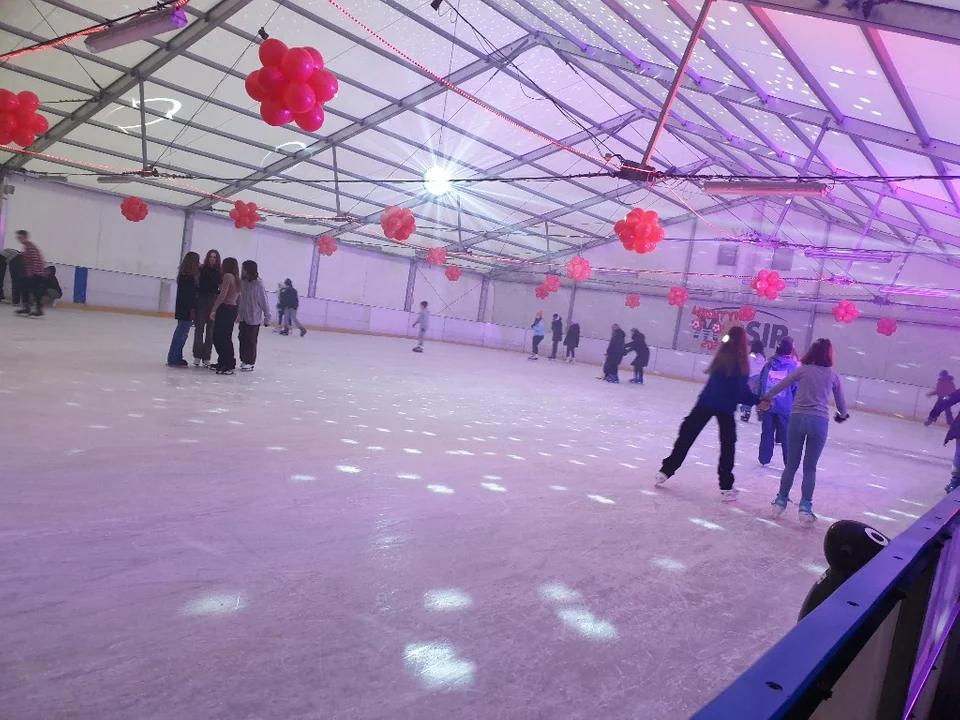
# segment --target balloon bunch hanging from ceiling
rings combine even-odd
[[[751,287],[755,290],[758,297],[776,300],[779,294],[786,286],[785,282],[777,271],[760,270],[752,282]]]
[[[381,215],[380,221],[381,227],[385,236],[389,239],[405,242],[416,230],[416,222],[411,210],[408,208],[402,208],[395,206],[388,206]]]
[[[687,291],[683,288],[675,286],[671,288],[668,294],[668,299],[669,305],[680,307],[684,306],[689,296]]]
[[[614,230],[626,250],[634,251],[640,254],[652,252],[663,239],[665,234],[663,228],[659,226],[659,215],[654,211],[644,211],[638,208],[631,209],[626,217],[614,224]]]
[[[536,288],[535,293],[536,297],[540,299],[545,299],[552,293],[559,291],[561,284],[561,279],[559,275],[552,273],[548,273],[545,277],[544,282]]]
[[[634,309],[640,306],[641,300],[639,294],[628,294],[625,299],[625,306],[631,309]]]
[[[49,124],[45,117],[37,113],[40,103],[37,95],[29,91],[23,91],[17,94],[5,89],[0,89],[0,146],[7,145],[14,143],[22,147],[27,147],[35,141],[36,135],[44,133],[49,129]]]
[[[234,222],[235,227],[238,229],[244,228],[253,230],[261,217],[257,211],[257,205],[252,202],[246,203],[239,200],[234,203],[234,208],[230,211],[229,216]]]
[[[894,319],[889,317],[885,317],[878,320],[877,325],[877,333],[890,337],[897,331],[898,327],[897,321]]]
[[[320,254],[328,257],[333,255],[339,247],[334,237],[325,235],[318,238],[316,242],[317,249]]]
[[[591,274],[591,265],[588,259],[581,256],[576,256],[569,261],[567,265],[567,277],[578,283],[583,282],[589,278]]]
[[[460,268],[456,266],[451,265],[446,267],[445,274],[446,278],[451,282],[455,282],[459,280],[462,276],[462,272]]]
[[[436,266],[442,266],[446,265],[447,259],[446,250],[443,248],[430,248],[427,255],[426,262]]]
[[[121,203],[121,212],[124,218],[132,222],[139,222],[145,219],[148,214],[148,207],[144,200],[138,197],[130,196],[124,199]]]
[[[853,322],[860,314],[855,302],[845,300],[841,300],[832,310],[837,323],[849,324]]]
[[[323,104],[333,99],[337,94],[339,87],[337,78],[324,67],[323,57],[319,51],[311,47],[288,48],[282,41],[271,38],[262,42],[259,48],[259,57],[263,67],[250,73],[245,80],[246,92],[252,99],[261,103],[260,114],[264,121],[271,126],[282,126],[294,121],[302,129],[308,132],[316,132],[324,123]]]

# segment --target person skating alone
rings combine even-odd
[[[413,352],[423,353],[424,338],[430,323],[430,314],[427,301],[420,302],[420,310],[416,319],[412,325],[419,328],[418,337],[418,345],[413,348]]]
[[[258,273],[258,264],[252,260],[246,260],[241,265],[240,295],[238,306],[239,330],[238,335],[239,353],[241,364],[240,371],[253,371],[256,363],[259,331],[261,322],[264,327],[269,327],[270,318],[269,305],[264,287]]]
[[[576,350],[579,345],[580,337],[580,325],[576,322],[571,322],[568,326],[564,340],[565,354],[565,360],[569,363],[574,363]]]
[[[625,333],[616,323],[612,327],[612,334],[606,350],[605,359],[602,370],[603,376],[599,378],[611,383],[619,383],[619,367],[626,352],[626,338]]]
[[[559,315],[559,314],[554,313],[551,325],[552,339],[552,352],[548,359],[554,361],[557,357],[558,348],[563,338],[563,322]]]
[[[759,389],[759,376],[767,361],[765,355],[763,342],[755,338],[751,343],[749,360],[750,370],[750,377],[747,384],[754,393],[758,393]],[[746,405],[741,407],[741,422],[749,422],[752,411],[751,407]]]
[[[25,278],[21,296],[21,308],[16,311],[17,315],[39,317],[43,316],[42,299],[46,289],[45,280],[46,273],[44,260],[39,249],[30,239],[29,233],[24,230],[18,230],[16,234],[17,239],[23,247],[22,255]]]
[[[941,370],[935,387],[931,392],[927,393],[927,397],[938,397],[933,408],[932,408],[924,425],[928,427],[936,422],[942,412],[945,412],[948,426],[952,426],[954,419],[952,411],[949,405],[944,405],[943,401],[947,400],[957,390],[953,376],[949,374],[947,370]]]
[[[628,382],[635,384],[644,384],[644,370],[649,363],[650,355],[650,351],[645,339],[645,335],[635,328],[631,329],[631,342],[626,345],[625,349],[625,353],[634,352],[635,356],[631,364],[634,370],[634,378]]]
[[[785,467],[787,463],[789,442],[787,428],[793,405],[793,401],[797,388],[795,384],[773,397],[771,408],[760,413],[762,426],[758,454],[758,459],[761,465],[766,466],[771,462],[777,437],[781,442],[781,449]],[[794,356],[794,340],[787,336],[779,344],[774,355],[765,365],[760,374],[757,394],[764,395],[798,368],[799,363]]]
[[[664,459],[655,480],[657,486],[663,486],[681,467],[690,449],[711,418],[716,418],[719,427],[720,455],[717,469],[721,498],[726,503],[737,499],[739,492],[734,486],[735,478],[733,473],[737,438],[735,413],[739,404],[754,405],[760,400],[748,387],[749,371],[749,356],[746,332],[741,326],[731,328],[706,371],[709,377],[693,409],[681,424],[676,442],[670,455]]]
[[[279,294],[279,305],[282,310],[283,320],[283,328],[279,334],[288,335],[292,324],[296,325],[300,332],[300,336],[303,337],[307,331],[299,321],[297,315],[299,304],[299,299],[297,291],[292,285],[292,281],[289,278],[284,281],[284,285]]]
[[[197,304],[200,264],[199,255],[195,252],[189,252],[184,256],[179,269],[177,279],[177,290],[175,304],[175,314],[176,325],[168,352],[167,365],[171,367],[188,367],[189,363],[183,358],[183,348],[188,337],[191,325],[195,325],[195,316]]]
[[[238,262],[235,258],[229,257],[223,261],[222,267],[223,273],[220,292],[215,301],[209,317],[214,321],[213,343],[218,355],[217,363],[209,366],[221,375],[233,375],[236,367],[236,359],[233,341],[233,328],[237,318],[237,307],[240,291]]]
[[[213,336],[214,324],[210,319],[212,315],[212,309],[220,292],[222,273],[221,254],[215,249],[210,249],[206,255],[199,274],[197,302],[195,317],[193,349],[194,365],[199,366],[209,367],[213,344]]]
[[[534,321],[531,325],[532,333],[532,352],[528,359],[534,361],[539,360],[539,346],[544,336],[544,321],[542,312],[538,311]]]
[[[774,397],[797,383],[797,388],[785,438],[788,454],[778,493],[772,504],[773,518],[779,517],[786,509],[796,473],[803,460],[803,478],[801,488],[801,501],[798,508],[800,525],[809,526],[816,522],[812,501],[816,483],[817,464],[827,441],[829,426],[829,398],[833,396],[837,409],[834,419],[840,424],[849,418],[841,380],[833,368],[833,349],[830,340],[822,338],[815,341],[802,359],[801,366],[764,394],[760,408],[765,412],[770,409]]]

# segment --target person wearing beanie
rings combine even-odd
[[[532,352],[528,359],[534,361],[539,359],[539,346],[544,336],[544,321],[542,311],[538,311],[534,321],[531,325],[532,335]]]
[[[764,343],[758,339],[751,340],[749,360],[750,376],[748,382],[748,386],[752,392],[758,393],[760,374],[766,363],[764,347]],[[741,422],[749,422],[752,411],[752,407],[747,405],[741,405]]]
[[[299,305],[299,301],[298,294],[292,283],[291,279],[287,278],[284,282],[283,288],[279,291],[279,308],[282,313],[283,319],[283,328],[279,334],[288,335],[292,324],[296,325],[300,332],[302,338],[307,332],[297,318],[297,312]]]
[[[794,383],[771,399],[771,408],[761,413],[761,434],[758,457],[760,465],[767,466],[772,460],[776,438],[780,437],[783,461],[786,467],[788,455],[787,427],[792,410],[794,397],[798,385]],[[758,385],[759,389],[758,394],[764,395],[797,369],[799,363],[794,356],[795,345],[792,337],[785,337],[779,344],[774,355],[765,365],[760,374]]]
[[[946,370],[942,370],[939,375],[934,389],[926,395],[930,397],[936,396],[937,400],[933,408],[932,408],[924,425],[928,427],[937,421],[941,413],[945,412],[948,426],[952,426],[954,419],[953,414],[949,404],[944,403],[957,389],[952,375]]]

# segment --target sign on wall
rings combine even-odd
[[[763,308],[757,308],[755,319],[742,324],[737,318],[740,306],[709,307],[698,304],[684,310],[678,341],[678,349],[711,352],[718,347],[723,336],[730,327],[739,324],[743,325],[751,341],[759,339],[769,351],[774,350],[780,341],[789,335],[797,339],[800,330],[805,331],[806,323],[800,324],[796,318],[790,319],[783,314],[775,313]],[[788,315],[797,315],[791,311]]]

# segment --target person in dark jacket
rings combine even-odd
[[[931,410],[927,419],[924,424],[928,427],[936,422],[941,413],[945,412],[947,420],[948,426],[953,424],[954,419],[950,404],[943,404],[942,401],[946,400],[957,390],[953,376],[949,374],[946,370],[942,370],[939,375],[935,388],[927,394],[927,397],[937,396],[937,401]]]
[[[1,262],[4,269],[9,269],[11,284],[11,301],[14,306],[20,305],[22,297],[26,287],[26,273],[22,253],[18,250],[14,248],[5,248],[0,254]],[[4,277],[2,272],[0,272],[0,300],[4,299],[2,286],[4,281]]]
[[[635,328],[631,329],[631,342],[625,346],[625,353],[636,352],[635,356],[631,364],[634,369],[634,378],[628,382],[638,384],[644,384],[643,370],[649,363],[650,355],[650,351],[645,339],[645,335]]]
[[[626,352],[626,336],[624,331],[615,323],[612,327],[612,335],[607,347],[605,361],[603,367],[603,380],[613,383],[619,383],[618,369]]]
[[[948,494],[960,487],[960,417],[957,417],[951,425],[944,439],[944,445],[947,445],[952,439],[955,444],[955,448],[952,466],[951,479],[945,489]],[[960,393],[954,393],[954,395],[960,395]],[[960,401],[960,396],[957,400]]]
[[[548,359],[554,361],[557,357],[557,353],[559,345],[563,337],[563,322],[559,315],[559,314],[554,313],[551,325],[552,337],[552,352]]]
[[[214,322],[210,319],[211,311],[219,295],[222,277],[221,255],[215,248],[208,251],[198,276],[198,291],[196,303],[195,322],[193,349],[194,365],[198,366],[202,363],[205,367],[209,367],[213,346],[213,338]]]
[[[45,290],[42,301],[48,303],[51,307],[55,306],[56,302],[64,295],[56,274],[56,269],[55,265],[48,265],[46,269],[45,282]]]
[[[735,415],[738,404],[756,405],[760,398],[748,388],[749,356],[746,332],[741,326],[734,326],[728,333],[707,370],[709,378],[694,407],[682,423],[671,455],[663,460],[661,468],[656,477],[656,486],[662,486],[680,468],[693,444],[711,418],[717,418],[720,434],[720,456],[718,466],[718,474],[721,498],[725,502],[735,501],[740,492],[733,487],[735,478],[733,473],[737,435]]]
[[[188,367],[189,363],[183,358],[183,349],[189,333],[190,327],[194,323],[197,306],[199,277],[200,271],[200,258],[196,252],[188,252],[184,257],[178,272],[174,315],[177,323],[168,352],[167,365],[171,367]]]
[[[299,300],[297,290],[293,287],[291,279],[287,278],[284,282],[284,285],[279,294],[279,306],[282,311],[283,317],[283,328],[279,334],[289,335],[290,327],[295,324],[299,330],[301,338],[306,334],[306,330],[299,321],[297,317],[297,312],[299,305]]]
[[[565,355],[565,360],[569,363],[573,363],[575,359],[575,353],[580,341],[580,325],[576,322],[571,322],[568,326],[564,341],[564,345],[566,350]]]
[[[793,400],[798,387],[796,383],[774,397],[770,409],[761,413],[761,434],[758,455],[758,459],[761,465],[766,466],[772,461],[776,438],[780,439],[784,465],[786,466],[788,456],[787,429],[790,416],[792,412]],[[794,340],[786,336],[779,344],[774,355],[761,370],[757,386],[757,393],[762,396],[783,380],[800,366],[794,355]]]

